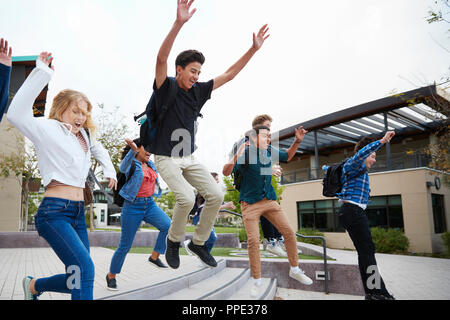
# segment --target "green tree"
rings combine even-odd
[[[172,218],[173,214],[173,210],[176,203],[175,195],[170,191],[167,188],[165,191],[164,189],[160,198],[155,198],[155,201],[160,208],[171,218]]]
[[[8,154],[0,154],[0,176],[7,178],[14,175],[22,190],[22,201],[21,205],[22,209],[20,218],[21,224],[20,231],[27,231],[29,212],[29,200],[30,196],[29,185],[32,180],[40,177],[37,161],[37,156],[35,148],[25,137],[25,139],[19,134],[15,134],[16,142],[16,150]],[[9,126],[6,130],[11,131],[13,127]]]

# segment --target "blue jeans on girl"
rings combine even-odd
[[[120,243],[113,256],[110,267],[110,274],[116,274],[120,273],[126,256],[130,249],[137,231],[142,221],[144,221],[152,225],[158,229],[159,233],[154,249],[157,253],[164,254],[166,250],[166,239],[171,221],[169,217],[157,206],[152,197],[142,198],[136,197],[135,201],[131,202],[127,200],[124,201],[121,218],[121,228],[122,226]]]
[[[66,273],[53,276],[46,278],[37,279],[35,283],[35,289],[40,293],[47,291],[65,293],[71,294],[72,300],[92,300],[95,271],[93,262],[90,256],[89,242],[84,211],[84,201],[73,201],[59,198],[45,197],[42,202],[35,217],[35,223],[38,234],[46,240],[54,251],[64,264],[66,268]]]

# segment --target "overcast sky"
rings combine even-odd
[[[427,24],[426,19],[429,9],[435,5],[433,0],[334,0],[312,1],[284,0],[277,1],[255,0],[196,0],[193,5],[197,10],[192,19],[184,26],[175,42],[169,61],[169,75],[174,75],[176,54],[185,49],[196,49],[202,51],[206,58],[199,81],[206,81],[221,74],[248,50],[252,43],[252,32],[256,32],[265,23],[269,23],[270,37],[245,68],[234,80],[213,92],[211,100],[204,106],[197,136],[197,158],[212,171],[220,172],[234,141],[250,128],[253,116],[268,112],[274,119],[272,132],[333,112],[384,97],[395,91],[401,92],[441,81],[441,77],[449,73],[450,54],[440,46],[450,49],[448,24],[442,23]],[[104,103],[107,109],[119,106],[124,119],[137,134],[138,130],[131,116],[143,111],[151,94],[157,51],[176,18],[176,0],[1,0],[0,36],[8,39],[12,47],[14,56],[37,55],[42,51],[53,52],[56,71],[49,85],[47,115],[53,98],[62,89],[69,88],[84,92],[94,105]]]

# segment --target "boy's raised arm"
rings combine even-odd
[[[190,8],[194,0],[177,0],[177,17],[169,33],[166,37],[161,46],[157,56],[156,68],[155,73],[156,83],[156,87],[159,89],[162,85],[167,77],[167,61],[174,42],[176,37],[184,24],[191,18],[196,11],[196,9],[190,10]]]
[[[251,48],[234,64],[224,73],[214,79],[214,83],[213,90],[214,90],[233,79],[246,65],[253,56],[262,46],[264,42],[270,35],[266,35],[269,29],[266,25],[262,26],[256,36],[253,32],[253,43]]]

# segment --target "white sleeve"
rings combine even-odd
[[[43,122],[33,116],[33,106],[34,102],[40,93],[50,80],[53,73],[53,70],[47,67],[44,63],[39,60],[36,61],[36,66],[27,78],[15,95],[8,109],[6,116],[10,123],[14,126],[33,142],[37,140],[41,135],[41,128],[38,127]]]
[[[108,152],[96,139],[92,139],[92,144],[90,148],[92,154],[102,167],[104,177],[109,178],[113,178],[111,179],[117,180],[116,176],[116,172],[111,160],[110,156]]]

